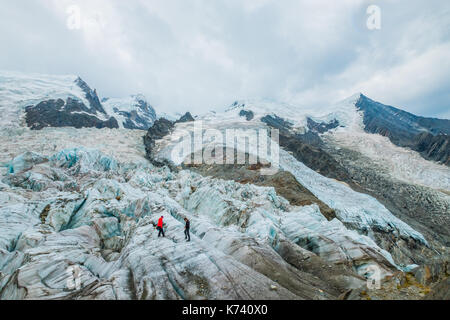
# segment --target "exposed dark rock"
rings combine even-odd
[[[116,118],[111,117],[107,120],[103,121],[93,114],[88,114],[92,112],[80,101],[69,98],[65,103],[63,99],[42,101],[35,106],[30,106],[26,107],[26,124],[33,130],[40,130],[46,127],[70,127],[81,128],[85,127],[106,128],[119,128]]]
[[[93,90],[89,87],[85,81],[84,81],[79,77],[78,77],[75,82],[83,91],[85,94],[86,99],[88,100],[90,104],[91,110],[93,110],[106,114],[105,110],[101,104],[96,91],[95,89]]]
[[[393,238],[391,234],[376,232],[374,238],[379,245],[391,253],[395,261],[405,264],[426,264],[432,256],[436,254],[435,250],[441,252],[442,248],[450,246],[450,209],[449,204],[442,196],[440,192],[424,186],[410,184],[397,180],[370,159],[355,151],[343,147],[336,149],[325,140],[325,150],[335,158],[349,173],[354,182],[358,187],[357,191],[366,193],[374,197],[396,216],[416,230],[422,233],[432,248],[427,248],[412,241],[406,241],[405,239]]]
[[[352,180],[346,169],[341,166],[334,158],[317,145],[314,146],[306,141],[304,136],[299,134],[291,133],[292,124],[279,117],[268,115],[260,120],[267,124],[279,130],[280,146],[284,149],[291,152],[296,159],[317,172],[327,177],[352,184]],[[311,135],[306,137],[312,139]],[[317,143],[318,145],[320,141],[320,137]],[[316,140],[319,136],[315,136]]]
[[[305,250],[298,246],[292,244],[285,240],[281,240],[277,246],[276,251],[285,261],[294,267],[303,272],[309,273],[315,277],[327,281],[332,286],[336,288],[345,296],[345,294],[348,290],[350,279],[356,282],[359,280],[362,282],[366,281],[362,277],[358,275],[349,267],[344,264],[331,264],[323,260],[323,259],[309,251]]]
[[[444,259],[440,258],[438,259],[434,258],[427,262],[426,264],[419,267],[412,271],[412,273],[418,282],[423,285],[427,286],[433,283],[436,283],[443,279],[448,277],[450,274],[450,263],[448,259]]]
[[[28,126],[34,130],[39,130],[45,127],[66,127],[64,126],[79,128],[87,127],[106,128],[120,128],[116,118],[107,114],[97,94],[96,89],[92,90],[85,81],[78,77],[74,83],[81,88],[89,105],[87,105],[79,100],[68,97],[65,102],[63,99],[50,99],[46,101],[41,101],[39,104],[26,107],[26,121]],[[111,108],[118,118],[124,117],[123,127],[127,129],[133,129],[148,130],[156,118],[156,114],[152,106],[147,103],[141,96],[133,96],[134,99],[133,104],[134,110],[120,110],[114,106]],[[106,102],[110,99],[106,98],[101,101]]]
[[[425,187],[415,186],[390,179],[389,176],[385,176],[368,160],[360,160],[360,156],[349,150],[340,149],[336,150],[326,145],[318,135],[310,130],[307,135],[294,133],[289,122],[275,116],[266,116],[261,120],[280,131],[280,146],[287,151],[291,151],[294,157],[312,169],[327,177],[346,182],[353,190],[374,196],[398,217],[423,234],[435,246],[448,245],[448,239],[449,211],[448,204],[442,201],[435,195],[436,191],[432,191]],[[407,264],[415,263],[420,264],[425,262],[435,253],[430,249],[407,239],[401,239],[384,232],[375,230],[372,236],[381,247],[391,252],[396,262]],[[357,160],[349,161],[351,155],[355,156]],[[364,167],[355,164],[354,161],[364,165]]]
[[[40,215],[40,219],[42,224],[45,224],[46,220],[51,208],[50,204],[48,204],[43,210]]]
[[[317,133],[310,130],[305,133],[300,134],[298,133],[295,134],[296,138],[303,142],[307,144],[318,148],[322,148],[323,144],[323,142],[318,133]]]
[[[161,118],[156,121],[155,121],[154,125],[150,128],[149,129],[147,133],[147,136],[152,138],[154,140],[162,139],[162,138],[170,133],[174,126],[174,124],[170,121],[164,118]]]
[[[124,123],[123,124],[124,128],[128,129],[137,130],[147,130],[149,129],[151,124],[149,124],[148,120],[142,117],[134,110],[130,112],[115,110],[114,110],[116,113],[121,115],[125,117],[126,119]]]
[[[424,132],[414,137],[413,149],[419,152],[426,159],[432,159],[448,166],[450,166],[450,136],[448,135],[440,134],[435,136],[426,132]]]
[[[307,125],[310,130],[317,133],[324,133],[339,126],[339,122],[335,119],[332,121],[328,123],[322,122],[320,123],[316,122],[310,118],[308,116],[307,121]]]
[[[68,97],[65,102],[63,99],[51,99],[41,102],[36,105],[26,107],[25,111],[26,115],[26,124],[33,130],[40,130],[46,127],[70,127],[81,128],[85,127],[106,128],[119,128],[117,121],[113,116],[106,120],[100,119],[105,117],[106,113],[98,97],[96,90],[92,90],[81,78],[77,78],[75,82],[83,91],[89,103],[88,107],[81,101]]]
[[[195,120],[190,113],[191,112],[187,112],[187,113],[180,118],[180,119],[175,122],[176,123],[180,123],[191,122]]]
[[[163,166],[168,164],[166,163],[155,160],[154,153],[155,144],[156,140],[162,139],[166,135],[170,134],[174,127],[174,123],[164,118],[159,118],[161,119],[156,120],[152,127],[150,127],[143,139],[144,139],[144,143],[146,152],[147,159],[151,161],[154,165],[159,166]]]
[[[147,159],[151,161],[155,166],[168,166],[175,170],[174,166],[170,162],[166,160],[162,160],[160,161],[155,159],[154,151],[155,145],[156,140],[162,139],[162,138],[171,133],[174,127],[178,123],[182,123],[194,121],[194,119],[188,111],[186,114],[182,116],[179,120],[173,122],[164,118],[161,118],[155,121],[153,125],[149,128],[147,133],[144,137],[144,143],[146,151],[146,155]]]
[[[293,125],[292,123],[281,118],[275,115],[267,115],[261,119],[261,121],[274,128],[279,130],[281,135],[281,133],[286,134],[290,134],[290,130],[292,129]]]
[[[446,278],[433,286],[429,295],[427,295],[425,299],[428,300],[450,300],[450,289],[449,291],[450,285],[450,278]]]
[[[124,128],[128,129],[137,130],[148,130],[153,124],[157,117],[155,111],[152,106],[142,99],[136,96],[135,105],[135,110],[129,111],[124,111],[117,108],[119,107],[113,107],[114,113],[122,116],[126,119],[123,123]],[[108,100],[102,99],[106,101]]]
[[[117,113],[127,118],[123,124],[124,128],[129,129],[137,129],[148,130],[149,128],[148,124],[141,118],[139,116],[136,111],[132,110],[134,111],[129,112],[121,111],[117,111]]]
[[[363,282],[361,278],[356,273],[342,267],[330,264],[314,254],[307,251],[292,243],[283,240],[278,246],[279,252],[278,254],[270,248],[260,246],[254,239],[247,237],[240,237],[233,240],[226,252],[234,258],[274,281],[277,284],[271,286],[270,290],[276,291],[282,288],[286,288],[291,292],[304,299],[310,299],[319,293],[324,299],[335,299],[344,291],[348,289],[348,278],[355,282]],[[251,252],[251,254],[243,255],[242,252]],[[312,289],[310,288],[320,288],[320,290]]]
[[[278,129],[283,136],[290,136],[294,135],[296,139],[304,143],[315,147],[319,147],[323,144],[322,140],[316,131],[310,130],[305,133],[300,133],[294,132],[292,123],[275,115],[269,115],[262,118],[261,121],[273,128]]]
[[[254,113],[252,111],[242,110],[241,110],[239,114],[239,116],[243,117],[247,117],[246,118],[247,121],[251,121],[254,117]]]
[[[362,95],[361,95],[355,106],[364,113],[363,121],[365,126],[365,132],[380,134],[387,137],[395,144],[402,147],[407,147],[419,152],[425,159],[437,161],[450,166],[450,120],[420,117],[402,110],[376,102]]]

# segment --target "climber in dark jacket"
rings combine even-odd
[[[185,218],[184,217],[185,223],[185,228],[184,232],[185,234],[185,238],[189,243],[190,239],[190,223],[189,219]]]
[[[158,231],[159,229],[158,237],[162,236],[161,235],[161,233],[164,238],[165,236],[163,228],[163,218],[165,217],[161,216],[158,221],[157,228]]]

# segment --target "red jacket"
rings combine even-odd
[[[163,218],[159,218],[157,226],[162,228],[163,226]]]

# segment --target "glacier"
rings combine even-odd
[[[148,163],[137,164],[119,161],[96,150],[79,147],[40,157],[34,155],[33,159],[49,159],[29,164],[25,172],[8,172],[5,176],[15,176],[35,171],[44,172],[56,171],[72,184],[56,184],[60,178],[54,175],[54,181],[49,182],[51,174],[35,176],[35,184],[42,180],[41,187],[37,189],[27,184],[19,186],[9,184],[10,179],[4,179],[1,186],[0,229],[7,231],[0,234],[0,290],[2,299],[57,299],[66,298],[131,299],[136,297],[161,299],[218,298],[251,299],[257,298],[278,299],[332,298],[332,294],[310,289],[312,283],[304,290],[299,289],[306,280],[279,256],[280,248],[293,247],[303,255],[314,255],[332,265],[348,265],[353,272],[345,281],[346,285],[356,287],[364,283],[362,269],[369,262],[378,265],[383,271],[383,276],[392,276],[396,268],[389,253],[378,247],[370,238],[348,229],[338,220],[328,221],[321,215],[317,206],[293,207],[283,198],[276,195],[273,188],[239,184],[235,182],[206,178],[189,171],[173,172],[167,168],[156,168]],[[80,267],[82,288],[72,291],[66,288],[67,270],[72,266]],[[161,214],[165,216],[167,237],[159,240],[154,225]],[[192,224],[193,242],[183,242],[183,217],[188,217]],[[294,273],[299,285],[288,289],[279,284],[290,285],[285,278],[291,279]],[[278,271],[278,283],[272,280],[274,263]],[[256,267],[249,261],[250,257],[262,259]],[[315,278],[315,285],[325,285]]]
[[[388,233],[393,232],[399,236],[413,239],[427,245],[427,241],[420,232],[418,232],[392,214],[376,199],[369,195],[356,192],[341,182],[323,176],[304,165],[280,147],[280,169],[291,172],[300,183],[307,188],[318,198],[336,211],[339,220],[353,229],[370,236],[373,229],[381,229]],[[214,129],[223,130],[231,128],[238,128],[255,129],[266,128],[263,124],[253,121],[249,122],[241,118],[234,112],[230,115],[228,110],[227,116],[219,115],[210,115],[202,119],[203,130]],[[175,129],[170,136],[157,141],[158,149],[157,157],[173,161],[172,153],[182,137],[188,134],[194,129],[192,125],[186,124],[177,124]],[[212,149],[220,144],[204,141],[202,145],[198,145],[197,149],[193,148],[192,153],[202,151],[198,148],[208,148]],[[273,162],[269,154],[266,161]],[[249,151],[238,149],[242,152]]]
[[[180,138],[191,130],[190,123],[174,123],[174,131],[156,142],[155,159],[168,161],[169,166],[157,167],[149,161],[143,141],[146,129],[165,113],[156,114],[143,95],[101,99],[107,115],[117,117],[119,129],[45,127],[37,132],[25,127],[23,113],[25,107],[49,99],[72,98],[90,105],[75,76],[28,75],[1,71],[0,76],[0,109],[2,113],[0,139],[0,299],[339,299],[365,287],[375,267],[385,282],[397,283],[403,274],[419,271],[427,275],[428,266],[398,263],[399,253],[380,239],[379,233],[391,237],[394,245],[404,240],[416,250],[436,250],[434,239],[395,215],[372,194],[358,192],[348,184],[321,175],[296,159],[291,153],[280,148],[280,170],[288,172],[306,189],[335,212],[331,218],[323,215],[317,204],[293,206],[271,186],[259,186],[203,176],[172,161],[172,153]],[[203,129],[268,129],[261,119],[268,115],[280,117],[291,124],[290,131],[300,134],[310,133],[309,119],[320,125],[337,121],[339,125],[318,135],[329,148],[353,150],[366,157],[380,172],[405,183],[430,189],[443,204],[450,203],[450,172],[446,166],[423,159],[417,152],[393,145],[388,138],[364,132],[363,114],[355,105],[361,94],[357,94],[342,102],[316,109],[259,99],[239,100],[227,108],[194,117],[203,122]],[[166,238],[158,238],[155,225],[162,214],[165,218]],[[191,221],[192,242],[185,242],[183,231],[185,216]],[[240,111],[252,111],[253,117],[241,117]],[[203,147],[212,147],[217,142],[209,140]],[[440,268],[431,267],[431,274]]]

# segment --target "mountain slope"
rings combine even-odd
[[[158,119],[145,98],[139,95],[121,99],[99,99],[97,92],[77,77],[9,75],[1,74],[0,109],[5,126],[0,127],[0,278],[0,299],[366,299],[370,298],[419,299],[444,296],[448,277],[450,208],[450,173],[447,166],[426,159],[409,147],[395,145],[389,137],[368,132],[364,119],[370,115],[379,127],[390,126],[392,137],[399,131],[403,138],[418,134],[445,135],[445,122],[419,119],[392,109],[374,114],[363,110],[360,93],[339,103],[315,110],[275,102],[253,100],[239,101],[223,111],[193,117],[188,112],[178,120]],[[180,138],[191,134],[199,123],[193,121],[202,121],[202,133],[211,128],[217,132],[280,129],[279,170],[272,175],[262,175],[260,171],[275,163],[275,154],[268,154],[256,164],[213,165],[204,163],[185,165],[182,160],[224,145],[210,138],[181,156],[173,152],[179,147]],[[31,131],[26,126],[27,108],[51,113],[31,122],[44,129]],[[118,128],[83,128],[87,121],[81,115],[94,118],[103,123],[114,118]],[[186,242],[183,233],[185,216],[191,221],[192,242]],[[166,238],[158,238],[155,224],[164,215]],[[232,144],[237,156],[251,157],[252,150]],[[368,290],[367,281],[379,275],[381,289]],[[57,127],[46,127],[53,112]],[[422,145],[430,142],[423,136]]]
[[[364,113],[364,123],[366,132],[380,134],[387,137],[395,144],[402,147],[408,147],[419,152],[424,158],[437,161],[450,166],[450,120],[439,119],[420,117],[393,107],[381,104],[370,99],[363,95],[361,95],[355,106]]]
[[[135,95],[125,98],[106,98],[102,99],[103,106],[107,110],[108,114],[113,114],[118,120],[120,128],[147,130],[152,126],[157,117],[155,111],[152,106],[148,103],[143,95]]]
[[[108,104],[104,106],[100,100],[95,89],[91,89],[87,83],[77,76],[58,76],[35,74],[25,74],[14,72],[2,72],[0,74],[0,100],[2,104],[0,108],[2,115],[2,124],[6,127],[18,127],[25,125],[34,130],[40,130],[47,127],[71,127],[80,128],[84,127],[107,128],[123,128],[147,130],[156,118],[155,110],[145,101],[145,97],[139,95],[128,99],[116,99],[119,103]]]
[[[376,149],[379,145],[370,143],[385,138],[377,134],[366,134],[364,122],[364,112],[358,109],[357,104],[361,98],[359,94],[314,114],[309,110],[265,101],[260,102],[256,100],[237,102],[223,112],[210,113],[196,119],[202,121],[203,130],[213,129],[220,130],[225,137],[227,129],[251,130],[271,127],[279,129],[280,145],[287,153],[281,152],[281,169],[293,174],[299,183],[321,201],[336,211],[336,217],[348,227],[372,238],[383,248],[390,251],[394,255],[394,259],[398,264],[424,263],[435,254],[434,250],[441,251],[445,254],[448,243],[448,230],[450,215],[450,173],[447,167],[425,160],[408,148],[399,148],[389,142]],[[173,152],[180,138],[195,129],[189,124],[177,124],[164,133],[166,137],[158,136],[149,158],[155,159],[160,163],[165,164],[174,161],[175,166],[180,164],[181,158],[173,159]],[[215,172],[221,173],[218,177],[233,177],[225,172],[216,171],[205,165],[194,165],[194,169],[206,175],[216,176]],[[215,145],[220,146],[220,142],[212,142],[202,146],[202,149],[212,150]],[[379,165],[383,166],[383,171],[376,171]],[[194,149],[192,153],[200,153],[201,149]],[[246,148],[237,152],[249,152]],[[395,156],[400,156],[401,160],[397,162]],[[400,122],[398,126],[408,126]],[[421,232],[426,234],[427,242]],[[404,223],[403,219],[413,226]]]

